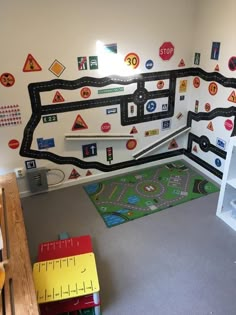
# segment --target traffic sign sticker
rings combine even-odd
[[[98,57],[96,56],[89,56],[89,64],[90,70],[94,70],[98,69]]]
[[[91,157],[92,156],[96,156],[97,154],[97,147],[96,143],[94,143],[90,144],[82,145],[83,158]]]
[[[170,42],[165,42],[160,46],[159,51],[159,56],[160,56],[162,60],[166,61],[171,59],[174,54],[174,47],[172,43]]]
[[[101,131],[105,133],[105,132],[109,132],[111,129],[111,124],[107,122],[106,122],[102,124],[101,127]]]
[[[185,63],[183,59],[181,59],[178,65],[178,67],[184,67],[185,65]]]
[[[13,139],[9,141],[8,144],[9,148],[13,149],[17,149],[19,146],[19,141],[15,139]]]
[[[178,145],[175,139],[173,139],[169,144],[168,149],[173,149],[178,148]]]
[[[215,82],[211,82],[209,85],[208,89],[210,94],[213,96],[217,94],[218,90],[218,86]]]
[[[214,131],[213,123],[211,122],[209,122],[208,126],[207,124],[207,129],[212,130],[210,131]]]
[[[218,64],[216,65],[214,70],[217,71],[221,70],[219,69],[219,65]]]
[[[218,167],[220,167],[222,164],[220,159],[218,158],[216,158],[215,161],[215,165]]]
[[[69,177],[67,178],[70,179],[78,179],[76,178],[80,177],[80,175],[74,168],[71,172]]]
[[[62,95],[59,91],[56,91],[55,95],[54,96],[52,103],[53,101],[53,103],[64,102],[65,100]]]
[[[138,133],[138,132],[135,126],[134,125],[130,132],[130,134],[134,134]]]
[[[81,89],[80,94],[82,98],[89,98],[91,94],[91,89],[87,87],[85,87]]]
[[[164,85],[164,81],[163,80],[159,80],[157,83],[157,88],[159,89],[163,89]]]
[[[109,163],[110,165],[111,163],[111,162],[113,159],[113,147],[107,147],[106,150],[106,154],[107,160]]]
[[[23,72],[28,72],[41,71],[42,69],[41,67],[36,60],[31,54],[28,54],[28,55],[25,62],[23,69]]]
[[[147,105],[146,103],[146,108],[147,112],[149,112],[150,113],[155,111],[157,107],[157,105],[155,101],[151,100],[152,101],[148,101]]]
[[[77,130],[86,129],[88,128],[87,124],[86,124],[81,116],[82,115],[77,115],[77,116],[73,125],[72,130],[73,131]]]
[[[198,151],[196,144],[193,148],[193,151],[197,153]]]
[[[187,90],[187,80],[180,80],[179,91],[181,93],[185,93]]]
[[[219,58],[220,46],[220,42],[212,42],[211,58],[213,60],[218,60]]]
[[[232,120],[228,119],[227,119],[224,124],[224,125],[227,131],[228,130],[229,131],[233,129],[233,124]]]
[[[136,69],[139,65],[140,60],[138,55],[135,53],[130,53],[128,54],[127,54],[125,58],[124,59],[124,60],[128,67],[129,66],[131,68]]]
[[[228,101],[235,103],[236,103],[236,95],[235,91],[233,91],[228,98]]]
[[[126,148],[129,150],[133,150],[136,146],[137,145],[137,141],[134,139],[130,139],[132,140],[128,140],[126,144]]]
[[[146,69],[150,70],[151,69],[153,68],[154,64],[153,60],[147,60],[145,64]]]
[[[50,71],[55,75],[58,77],[60,77],[60,76],[66,68],[66,67],[57,60],[54,60],[54,61],[50,67],[49,66],[49,71]]]
[[[145,137],[154,136],[159,134],[159,129],[153,129],[151,130],[146,130],[144,134]]]
[[[87,57],[85,56],[81,56],[83,57],[79,57],[77,58],[78,66],[78,70],[87,70]]]
[[[211,110],[211,105],[208,103],[206,103],[205,106],[205,111],[208,112]]]
[[[199,77],[195,77],[193,80],[193,85],[195,88],[199,88],[200,86],[200,78]]]
[[[229,60],[228,62],[228,66],[231,71],[235,71],[236,69],[236,56],[232,56]]]
[[[9,73],[3,73],[0,78],[0,81],[2,85],[6,87],[10,87],[14,85],[15,81],[15,79],[13,75]]]

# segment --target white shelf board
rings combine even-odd
[[[232,178],[234,179],[227,180],[227,184],[228,184],[234,188],[236,189],[236,178]]]
[[[65,139],[70,141],[87,140],[127,140],[132,139],[135,137],[131,134],[109,134],[105,135],[101,134],[65,134]]]
[[[231,216],[232,212],[232,210],[228,210],[230,211],[222,211],[222,212],[217,214],[217,216],[221,219],[233,229],[236,231],[236,218],[234,218]]]

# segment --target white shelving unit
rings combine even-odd
[[[227,155],[225,163],[224,172],[222,180],[217,209],[216,215],[220,218],[227,224],[236,231],[236,137],[231,137],[230,140],[227,152]],[[235,206],[233,201],[235,200]]]

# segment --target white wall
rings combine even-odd
[[[21,142],[24,128],[31,115],[31,105],[27,88],[29,83],[57,79],[48,69],[55,59],[61,62],[66,68],[59,79],[72,80],[85,76],[102,77],[113,74],[123,76],[151,71],[145,68],[145,61],[151,58],[154,62],[153,72],[176,69],[182,57],[187,67],[192,66],[193,54],[193,32],[195,27],[196,1],[184,0],[173,1],[149,0],[145,1],[137,0],[124,1],[94,0],[83,1],[79,0],[61,1],[50,0],[32,1],[27,0],[17,1],[10,0],[6,1],[0,0],[0,33],[1,41],[0,60],[0,74],[6,72],[14,75],[16,82],[12,87],[7,88],[0,85],[0,108],[4,105],[18,104],[21,111],[22,124],[19,126],[1,127],[0,132],[1,160],[0,169],[2,173],[10,171],[17,167],[24,166],[25,161],[31,159],[19,156],[19,149],[13,150],[8,147],[9,139],[16,139]],[[73,154],[80,154],[76,148],[64,143],[64,133],[69,132],[76,113],[67,114],[61,117],[62,124],[46,125],[40,124],[34,136],[34,141],[39,137],[54,137],[57,145],[52,151],[60,155]],[[98,55],[96,44],[98,40],[106,44],[117,43],[118,53],[114,60],[101,62],[99,70],[78,71],[77,62],[77,56],[83,56]],[[86,118],[89,125],[88,132],[98,132],[101,124],[105,118],[100,110],[88,110],[83,112],[82,116]],[[159,56],[159,48],[165,40],[173,43],[175,47],[175,53],[170,61],[162,61]],[[42,68],[42,71],[34,72],[22,72],[24,63],[28,54],[32,54]],[[140,66],[135,70],[128,69],[124,62],[124,56],[133,51],[140,56]],[[126,150],[123,144],[118,144],[114,162],[132,159],[131,152]],[[46,160],[37,160],[37,166],[58,167],[64,171],[67,179],[74,165],[56,165]],[[128,133],[132,126],[121,127],[119,119],[111,118],[114,132]],[[160,128],[160,121],[138,124],[140,136],[146,129]],[[184,114],[184,121],[186,118],[189,96],[186,94],[186,101],[178,105],[175,115],[181,110]],[[140,137],[137,150],[155,140]],[[19,183],[20,191],[23,192],[28,190],[25,180],[21,179]],[[176,128],[185,123],[174,120],[172,128]],[[86,171],[77,169],[81,176],[78,181],[85,177]],[[99,170],[92,170],[93,174],[100,174]],[[97,158],[104,162],[104,155]],[[49,94],[47,101],[53,97]],[[165,146],[162,151],[168,150]],[[181,145],[183,139],[179,139]],[[32,144],[36,147],[36,141]]]
[[[198,67],[209,73],[218,72],[226,78],[221,81],[223,84],[228,78],[232,78],[232,84],[235,84],[236,75],[235,71],[231,71],[228,66],[229,59],[233,56],[236,56],[236,44],[234,31],[236,27],[235,10],[235,1],[231,0],[220,1],[212,0],[197,0],[196,22],[194,26],[193,41],[193,56],[195,52],[201,53],[200,66],[192,65]],[[211,96],[208,90],[211,81],[201,80],[201,84],[199,88],[194,88],[191,83],[191,102],[188,109],[194,111],[195,103],[196,99],[199,103],[199,113],[206,113],[205,104],[209,103],[211,108],[210,112],[221,109],[225,110],[236,105],[228,100],[231,93],[235,91],[235,87],[225,87],[221,84],[217,83],[218,87],[217,95]],[[207,136],[211,144],[216,145],[218,138],[225,142],[225,146],[224,150],[227,151],[229,140],[233,130],[227,130],[225,127],[225,122],[228,118],[234,125],[235,113],[228,117],[220,116],[207,120],[193,121],[191,133],[192,131],[197,137]],[[217,167],[215,162],[218,156],[211,151],[205,152],[200,149],[198,144],[196,144],[198,152],[193,152],[194,155],[223,172],[225,160],[220,157],[221,166]],[[213,42],[220,42],[220,52],[218,60],[211,60],[211,51]],[[212,123],[213,130],[208,129],[208,123]],[[219,67],[219,71],[215,71],[217,64]]]
[[[193,51],[201,53],[201,62],[200,66],[207,71],[211,72],[214,71],[215,65],[218,63],[220,67],[220,72],[227,77],[235,77],[235,72],[230,71],[228,67],[228,62],[229,58],[236,55],[235,26],[236,28],[235,9],[235,0],[229,0],[221,1],[219,0],[197,0],[197,7],[196,16],[197,22],[194,27],[195,36],[194,37]],[[219,61],[210,60],[211,49],[212,42],[221,42]]]

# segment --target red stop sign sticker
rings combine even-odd
[[[227,119],[224,124],[224,125],[227,131],[228,129],[229,131],[232,130],[233,126],[233,124],[232,120],[228,119]]]
[[[104,123],[103,123],[101,127],[101,131],[105,132],[109,132],[111,128],[111,127],[110,123],[106,122]]]
[[[170,42],[165,42],[160,46],[159,51],[159,56],[164,60],[170,60],[171,58],[174,54],[174,47],[172,43]]]
[[[13,139],[8,142],[8,146],[12,149],[17,149],[19,146],[19,141],[15,139]]]

